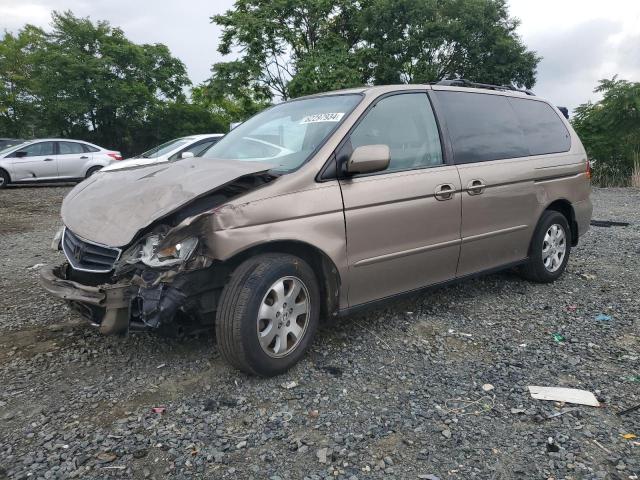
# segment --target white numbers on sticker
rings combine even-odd
[[[323,113],[305,116],[300,123],[303,124],[323,122],[339,122],[344,115],[344,112],[338,112],[336,113]]]

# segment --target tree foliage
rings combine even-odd
[[[136,44],[127,39],[122,31],[106,22],[93,23],[89,19],[76,17],[70,12],[53,12],[50,33],[28,25],[15,35],[6,32],[0,46],[0,133],[17,137],[56,136],[84,139],[128,153],[137,153],[154,144],[182,134],[205,133],[212,130],[221,131],[224,127],[222,121],[200,105],[187,105],[184,90],[190,84],[183,62],[172,56],[167,46],[160,44]],[[168,127],[162,125],[162,118],[171,123]]]
[[[602,185],[614,184],[626,185],[634,167],[634,163],[640,156],[640,82],[631,82],[615,78],[601,80],[595,92],[602,93],[603,97],[599,102],[583,104],[576,108],[572,123],[591,159],[595,160],[594,169],[595,181]]]
[[[519,22],[509,16],[505,0],[360,0],[356,2],[345,0],[237,0],[233,9],[211,19],[224,29],[218,49],[224,55],[237,51],[241,53],[240,60],[215,65],[212,79],[238,77],[243,79],[242,86],[264,95],[275,96],[285,99],[304,94],[365,84],[420,83],[460,77],[483,82],[531,87],[535,81],[535,71],[539,58],[525,47],[515,32]]]

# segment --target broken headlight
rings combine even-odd
[[[189,259],[194,252],[198,244],[198,237],[188,237],[176,242],[167,245],[162,242],[162,236],[156,234],[148,235],[141,245],[139,260],[148,266],[153,268],[169,266],[183,263]]]

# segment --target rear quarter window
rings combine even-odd
[[[507,97],[498,95],[452,91],[437,91],[436,96],[441,112],[445,118],[452,144],[455,163],[470,163],[520,157],[529,155],[529,149],[519,120]]]
[[[94,147],[87,144],[82,144],[82,146],[85,152],[98,152],[99,150],[99,149]]]
[[[551,106],[544,102],[534,100],[522,99],[510,97],[509,100],[517,116],[526,138],[529,150],[531,155],[537,155],[566,152],[571,148],[571,140],[569,132],[565,125],[556,112]]]

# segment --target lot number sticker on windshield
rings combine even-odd
[[[323,113],[305,116],[300,123],[303,124],[323,122],[339,122],[345,113],[339,112],[337,113]]]

